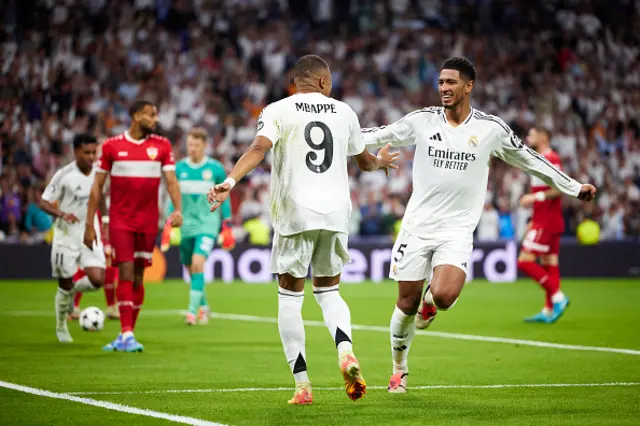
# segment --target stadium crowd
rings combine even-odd
[[[574,235],[577,224],[587,216],[600,222],[602,239],[640,238],[640,31],[640,0],[581,1],[575,0],[308,0],[45,0],[28,2],[2,1],[0,100],[0,228],[5,241],[40,241],[52,220],[36,206],[44,185],[58,167],[71,160],[73,134],[89,131],[101,139],[123,132],[128,124],[127,106],[138,97],[155,102],[159,109],[159,133],[171,138],[177,157],[184,157],[186,133],[194,126],[204,126],[212,140],[210,153],[230,168],[254,137],[257,117],[264,106],[294,92],[288,70],[300,55],[314,52],[324,57],[333,68],[333,96],[353,106],[365,128],[389,123],[418,108],[438,104],[437,83],[440,63],[449,56],[465,55],[475,62],[478,74],[472,100],[473,107],[501,117],[523,138],[534,123],[552,130],[552,144],[563,159],[565,170],[580,181],[593,183],[600,189],[596,202],[585,205],[565,199],[566,235]],[[353,205],[351,233],[369,237],[394,233],[411,191],[412,149],[404,149],[399,169],[388,180],[383,172],[359,174],[354,166],[350,170]],[[477,231],[478,239],[521,238],[530,213],[518,206],[520,197],[527,192],[527,175],[496,160],[492,166],[486,208]],[[240,233],[243,223],[266,223],[268,216],[269,161],[247,179],[232,200],[237,229]]]

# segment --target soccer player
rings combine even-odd
[[[427,328],[433,320],[438,309],[446,310],[456,302],[465,282],[469,257],[472,250],[472,234],[478,223],[485,201],[490,159],[495,156],[534,175],[561,192],[585,200],[593,199],[596,190],[592,185],[579,183],[565,175],[545,158],[525,145],[501,119],[470,107],[470,98],[476,75],[473,64],[465,58],[455,57],[444,61],[438,81],[442,107],[430,107],[410,113],[391,125],[362,131],[367,146],[380,146],[390,143],[394,146],[416,145],[413,173],[413,192],[407,206],[401,229],[393,248],[390,277],[399,282],[399,294],[390,324],[393,370],[388,388],[389,392],[398,393],[406,392],[408,371],[407,357],[416,328]],[[431,275],[431,280],[422,298],[423,283]]]
[[[44,211],[55,217],[51,256],[52,276],[58,279],[58,290],[55,297],[56,317],[56,335],[60,342],[73,342],[67,326],[67,316],[73,309],[73,292],[83,292],[96,290],[104,284],[105,260],[102,244],[99,240],[86,247],[83,243],[84,224],[99,236],[100,230],[96,210],[88,211],[87,203],[95,173],[93,165],[96,157],[97,142],[94,137],[87,135],[76,135],[73,142],[75,160],[56,172],[43,193],[40,206]],[[79,265],[83,274],[74,275]],[[59,207],[53,206],[56,201]]]
[[[121,326],[121,332],[116,339],[102,349],[112,351],[141,352],[144,348],[136,339],[133,332],[144,298],[143,276],[145,268],[151,265],[153,249],[158,231],[159,210],[158,199],[161,174],[165,176],[168,192],[175,207],[170,219],[172,226],[182,225],[180,189],[176,177],[172,148],[169,140],[153,133],[158,119],[156,107],[148,101],[138,100],[133,103],[129,111],[131,122],[129,129],[122,134],[109,139],[104,143],[88,205],[88,214],[94,213],[101,198],[106,178],[110,175],[109,238],[115,254],[114,263],[119,267],[119,277],[116,293]],[[83,243],[89,247],[96,239],[95,230],[86,223]]]
[[[347,156],[355,156],[360,169],[368,171],[393,168],[398,154],[389,154],[387,146],[376,156],[367,151],[363,142],[358,118],[353,110],[346,104],[330,97],[332,85],[330,68],[323,59],[315,55],[308,55],[299,59],[294,66],[293,75],[297,93],[265,107],[258,120],[257,134],[252,144],[241,157],[224,183],[213,187],[209,193],[209,202],[213,203],[212,211],[218,208],[227,198],[234,185],[261,162],[269,149],[273,148],[273,162],[271,178],[270,213],[275,232],[271,257],[271,272],[278,275],[278,326],[285,354],[296,383],[296,390],[289,404],[312,404],[312,393],[307,371],[305,348],[305,333],[301,311],[304,298],[304,284],[311,265],[313,278],[313,293],[322,310],[325,323],[337,348],[339,364],[345,383],[347,395],[353,400],[363,397],[366,387],[359,364],[353,352],[350,313],[348,306],[337,290],[343,266],[349,259],[347,247],[348,223],[351,207],[347,168]]]
[[[525,319],[526,322],[555,323],[562,315],[570,302],[560,289],[560,278],[558,262],[560,241],[560,237],[564,231],[564,222],[561,201],[562,193],[534,175],[531,180],[531,193],[524,195],[519,202],[525,208],[533,207],[533,213],[530,225],[525,235],[518,259],[518,268],[538,282],[545,291],[546,295],[545,304],[541,312]],[[547,129],[542,127],[534,127],[529,130],[526,140],[529,146],[557,168],[561,169],[560,157],[550,147],[551,132]],[[539,258],[540,264],[535,262]]]
[[[207,132],[201,128],[193,128],[187,136],[187,145],[188,157],[176,163],[176,175],[179,181],[182,197],[182,206],[184,214],[184,222],[181,228],[180,256],[182,264],[189,270],[191,281],[190,299],[186,319],[186,325],[196,325],[196,314],[201,325],[208,322],[210,310],[205,293],[204,264],[218,239],[221,229],[230,231],[230,225],[226,222],[231,219],[231,209],[230,200],[225,201],[220,210],[212,214],[207,203],[207,193],[213,184],[223,183],[226,177],[223,165],[218,161],[205,155],[207,144]],[[225,240],[223,247],[228,250],[234,247],[233,236],[230,232],[222,232]]]
[[[112,265],[112,249],[108,239],[108,229],[109,217],[98,214],[99,222],[101,224],[102,238],[106,263],[105,275],[103,288],[107,305],[106,313],[107,319],[119,319],[119,313],[115,301],[115,283],[117,279],[117,268]],[[75,293],[73,302],[74,306],[73,311],[69,317],[70,321],[79,319],[81,310],[80,303],[83,293]],[[74,278],[82,277],[84,273],[80,268],[75,273]]]

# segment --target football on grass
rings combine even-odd
[[[99,308],[95,307],[88,307],[83,310],[80,314],[79,323],[83,330],[88,331],[101,331],[104,326],[104,321],[105,317],[103,312]]]

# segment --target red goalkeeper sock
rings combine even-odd
[[[140,312],[140,310],[144,300],[145,291],[144,284],[142,284],[133,288],[133,321],[132,325],[134,329]]]
[[[116,299],[115,291],[115,279],[117,272],[117,268],[109,266],[107,267],[105,272],[104,291],[107,306],[111,306],[115,305],[115,297]]]
[[[530,261],[518,261],[518,268],[537,282],[542,286],[546,293],[546,298],[545,307],[549,308],[553,306],[550,303],[551,297],[553,294],[549,285],[550,278],[550,274],[541,266],[534,262]]]
[[[116,291],[118,302],[118,307],[120,315],[121,331],[123,333],[133,331],[133,282],[131,281],[121,280],[118,284]]]

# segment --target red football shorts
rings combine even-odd
[[[117,229],[110,229],[110,240],[114,253],[114,266],[126,262],[135,261],[135,264],[146,267],[151,266],[152,262],[152,256],[156,238],[156,233],[146,233]]]
[[[534,225],[526,233],[522,243],[522,248],[527,251],[536,255],[559,254],[560,239],[561,235],[560,233],[554,233],[550,232],[543,227]]]

